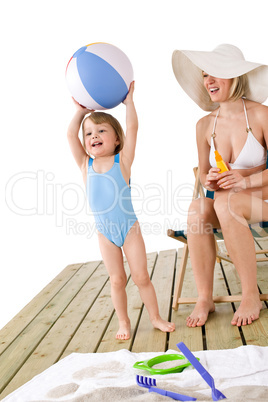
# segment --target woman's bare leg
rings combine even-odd
[[[187,319],[187,326],[192,327],[200,326],[204,325],[208,317],[209,313],[215,311],[215,306],[213,300],[213,281],[216,256],[215,240],[212,228],[219,227],[219,223],[214,210],[214,201],[207,198],[200,198],[194,201],[193,201],[189,209],[188,218],[188,225],[187,234],[190,257],[198,293],[198,300],[192,313]]]
[[[268,219],[268,205],[262,199],[248,195],[242,192],[237,193],[231,192],[217,198],[215,202],[215,209],[220,222],[224,237],[226,247],[238,273],[241,281],[242,293],[242,301],[231,322],[234,325],[240,326],[250,324],[255,320],[259,318],[259,314],[262,307],[257,286],[257,268],[254,241],[250,230],[248,226],[248,222],[258,222]]]

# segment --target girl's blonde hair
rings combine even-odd
[[[111,125],[114,130],[117,137],[119,141],[119,143],[115,148],[114,155],[118,154],[123,148],[124,144],[125,135],[121,125],[116,118],[109,114],[104,112],[94,112],[85,118],[82,124],[82,144],[86,152],[85,143],[84,136],[85,138],[84,127],[84,122],[88,119],[90,119],[94,124],[98,124],[107,123]]]
[[[244,97],[248,90],[248,78],[246,74],[233,78],[233,81],[230,89],[229,100],[231,101],[235,101],[242,97]]]

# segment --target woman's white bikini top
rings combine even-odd
[[[248,121],[247,113],[244,100],[242,99],[244,107],[245,115],[247,126],[246,132],[248,133],[246,141],[243,147],[234,163],[229,163],[232,169],[247,169],[256,167],[265,164],[267,159],[267,151],[259,142],[254,136],[250,127]],[[211,142],[211,145],[209,159],[210,164],[212,167],[216,167],[215,152],[215,145],[214,141],[216,124],[220,109],[219,109],[215,118]]]

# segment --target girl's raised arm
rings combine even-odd
[[[133,99],[134,85],[134,80],[130,86],[128,94],[126,98],[123,102],[126,106],[126,136],[123,150],[122,151],[122,155],[124,163],[130,168],[133,162],[135,154],[135,150],[137,137],[138,125],[138,119]]]
[[[68,128],[67,136],[71,150],[76,162],[81,170],[86,162],[88,156],[83,147],[79,138],[79,131],[80,127],[85,115],[94,111],[83,107],[74,100],[76,107],[76,112],[71,121]]]

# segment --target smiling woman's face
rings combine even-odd
[[[223,102],[228,100],[230,96],[230,90],[232,85],[233,79],[225,79],[214,77],[210,75],[203,71],[203,73],[204,85],[207,91],[210,96],[212,102],[216,102],[218,103]]]

